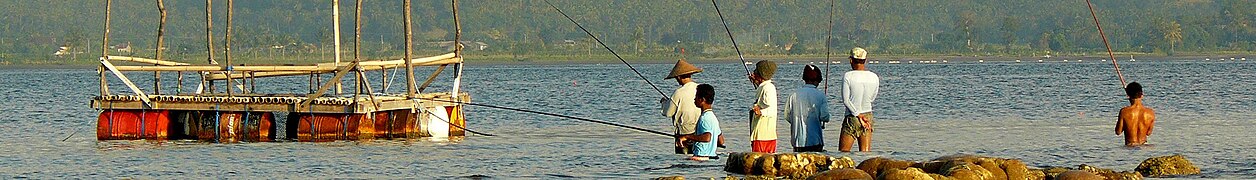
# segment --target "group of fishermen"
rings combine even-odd
[[[776,124],[779,117],[791,124],[791,145],[795,152],[825,152],[823,130],[830,119],[829,106],[825,92],[818,89],[819,85],[824,79],[820,68],[814,65],[805,65],[802,75],[803,84],[788,96],[782,108],[778,108],[777,91],[771,79],[777,68],[773,61],[756,62],[754,71],[747,76],[756,86],[755,101],[750,107],[750,134],[752,152],[775,153],[777,145]],[[675,99],[664,98],[660,100],[662,114],[671,119],[675,130],[676,154],[694,154],[694,160],[715,159],[714,146],[724,147],[724,137],[712,112],[713,89],[710,85],[695,83],[693,75],[704,71],[682,59],[677,61],[667,79],[675,79],[680,86],[671,97]],[[845,111],[840,132],[839,151],[849,152],[857,141],[860,151],[869,152],[873,130],[873,103],[879,91],[880,78],[877,74],[867,69],[867,50],[853,47],[848,58],[851,69],[843,74],[841,84],[842,102]],[[1135,81],[1125,88],[1131,104],[1121,110],[1116,126],[1117,135],[1124,133],[1127,146],[1136,146],[1144,144],[1154,124],[1154,111],[1142,105],[1142,87]],[[782,111],[785,116],[778,116],[778,109]]]
[[[826,93],[818,89],[824,77],[820,68],[814,65],[805,65],[802,75],[803,84],[788,96],[784,104],[778,104],[777,91],[772,79],[777,65],[771,61],[760,61],[755,64],[755,70],[748,75],[751,82],[756,85],[754,103],[749,106],[751,148],[753,152],[775,153],[777,148],[776,125],[780,117],[791,125],[791,145],[795,152],[824,152],[823,128],[830,119],[829,106]],[[842,76],[842,97],[845,113],[842,124],[839,145],[841,151],[849,153],[854,143],[858,142],[860,151],[869,151],[873,129],[872,104],[878,94],[880,81],[879,76],[866,68],[867,52],[864,48],[853,48],[850,52],[849,61],[852,68]],[[660,100],[662,114],[672,120],[676,137],[676,154],[701,154],[690,148],[699,143],[712,143],[708,141],[695,141],[691,137],[708,135],[723,148],[723,134],[707,135],[705,131],[698,131],[705,121],[699,121],[699,117],[711,110],[699,108],[695,103],[695,95],[704,93],[699,91],[700,84],[694,81],[693,76],[703,70],[683,60],[679,59],[666,79],[675,79],[680,86],[672,95],[673,99],[664,98]]]

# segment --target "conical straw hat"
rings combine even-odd
[[[697,73],[702,72],[703,70],[681,59],[677,61],[671,72],[665,79],[671,79],[681,75]]]

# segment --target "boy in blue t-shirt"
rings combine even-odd
[[[697,90],[694,101],[696,106],[700,108],[702,112],[695,129],[695,133],[679,136],[680,142],[685,142],[686,140],[695,141],[693,149],[694,153],[690,160],[702,161],[712,159],[718,159],[716,152],[717,145],[722,145],[723,136],[719,126],[719,122],[712,110],[712,106],[714,97],[714,91],[713,86],[706,84],[697,85]]]

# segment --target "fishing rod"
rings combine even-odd
[[[420,99],[452,103],[485,107],[499,109],[531,113],[578,120],[608,125],[625,128],[671,137],[673,137],[672,133],[667,133],[655,130],[648,129],[626,125],[600,120],[585,118],[571,116],[551,113],[537,111],[517,108],[482,104],[468,102],[464,102],[440,99],[430,98],[420,98]]]
[[[1090,0],[1086,0],[1086,2],[1096,26],[1107,49],[1108,54],[1109,54],[1114,67],[1116,73],[1121,82],[1120,86],[1124,89],[1126,82],[1121,72],[1108,41],[1106,37],[1100,24],[1096,14],[1090,2]]]
[[[668,96],[656,86],[647,78],[644,76],[630,64],[604,43],[598,38],[573,19],[547,0],[543,1],[550,6],[572,22],[576,25],[583,31],[591,37],[611,53],[628,67],[634,72],[641,78],[646,81],[649,85],[661,95],[665,98],[668,98]]]
[[[748,68],[748,67],[743,55],[738,46],[721,12],[718,5],[715,0],[711,1],[717,12],[717,14],[720,18],[721,22],[726,30],[726,32],[730,39],[737,53],[739,58],[742,62],[743,68],[746,72],[748,76],[752,74]],[[754,84],[751,85],[754,86]]]
[[[828,28],[825,47],[826,47],[825,71],[824,73],[825,75],[824,82],[825,82],[824,93],[827,95],[830,79],[829,80],[830,70],[830,64],[833,62],[830,60],[831,50],[831,40],[833,28],[833,18],[835,10],[834,8],[835,4],[835,0],[831,0],[830,7],[830,15],[828,19]]]

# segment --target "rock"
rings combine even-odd
[[[1136,172],[1125,171],[1121,172],[1117,172],[1110,169],[1106,169],[1088,165],[1083,164],[1078,167],[1078,171],[1079,170],[1087,171],[1098,175],[1103,177],[1108,180],[1141,180],[1142,176]]]
[[[739,180],[741,179],[735,176],[727,176],[722,180]]]
[[[934,178],[929,175],[919,168],[909,167],[905,169],[887,169],[879,175],[877,179],[884,180],[934,180]]]
[[[1031,176],[1029,174],[1028,168],[1022,161],[1015,159],[1007,159],[1003,160],[1000,166],[1003,170],[1005,174],[1007,179],[1012,180],[1016,180],[1031,179]]]
[[[1134,171],[1138,172],[1148,177],[1164,177],[1180,175],[1188,175],[1199,174],[1201,171],[1182,155],[1174,155],[1170,156],[1153,157],[1143,161]]]
[[[1002,168],[1000,163],[996,163],[996,159],[988,158],[983,158],[978,160],[977,165],[978,165],[989,172],[991,176],[984,179],[989,179],[994,178],[992,179],[999,180],[1008,179],[1006,173]],[[1002,161],[1000,158],[998,161]]]
[[[1026,180],[1046,180],[1047,178],[1046,174],[1045,173],[1042,169],[1029,169],[1028,171]]]
[[[840,169],[835,169],[822,172],[807,178],[807,179],[812,180],[872,180],[872,176],[861,170],[852,168],[844,168]]]
[[[1105,180],[1105,178],[1088,171],[1078,170],[1069,170],[1071,171],[1066,171],[1059,174],[1053,179],[1058,180]]]
[[[935,180],[952,180],[955,178],[953,178],[939,174],[931,173],[928,174],[928,175]]]
[[[940,168],[939,174],[946,175],[954,178],[961,179],[979,179],[977,180],[986,179],[993,179],[993,174],[981,166],[972,163],[967,161],[961,160],[951,160]]]
[[[826,155],[813,153],[794,153],[772,154],[745,152],[740,152],[731,154],[726,162],[724,170],[728,172],[749,175],[763,175],[773,177],[783,177],[797,179],[809,177],[815,174],[832,169],[850,168],[854,166],[854,162],[848,157],[834,157]]]
[[[775,180],[776,178],[775,176],[769,175],[749,175],[745,177],[744,180]]]
[[[684,177],[682,176],[668,176],[666,177],[661,177],[655,178],[652,180],[684,180]]]
[[[865,160],[858,165],[857,168],[866,172],[869,174],[879,176],[881,171],[892,169],[904,169],[908,167],[912,167],[917,162],[895,160],[887,158],[881,157],[877,157]]]

